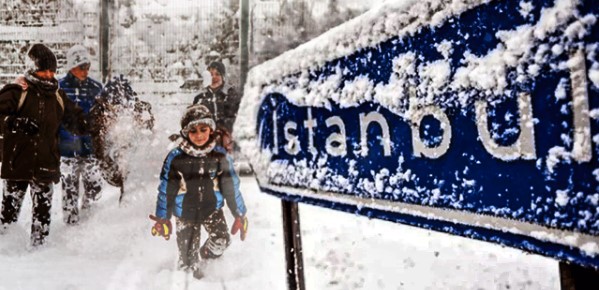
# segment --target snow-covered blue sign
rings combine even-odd
[[[416,0],[385,4],[303,45],[251,70],[234,131],[245,154],[250,157],[262,190],[280,197],[502,244],[580,264],[599,268],[599,161],[599,5],[593,0],[446,0]]]

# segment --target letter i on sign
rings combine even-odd
[[[572,105],[574,130],[573,135],[574,142],[572,152],[573,159],[580,163],[590,161],[592,157],[590,122],[587,83],[587,78],[585,62],[585,53],[581,48],[570,55],[570,60],[567,62],[571,72],[572,98]]]
[[[276,110],[273,110],[272,120],[273,128],[273,154],[278,154],[278,136],[277,121],[277,117]]]

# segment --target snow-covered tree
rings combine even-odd
[[[306,0],[279,0],[277,13],[273,14],[257,11],[268,5],[254,5],[251,19],[253,30],[250,36],[252,38],[251,45],[253,54],[250,60],[250,65],[256,65],[281,54],[286,51],[294,48],[301,44],[346,21],[364,12],[363,10],[349,8],[338,0],[328,0],[326,7],[326,11],[319,16],[315,16],[315,2]],[[260,15],[262,24],[257,23],[259,20],[252,18],[256,15]],[[277,3],[272,1],[270,3]]]
[[[238,67],[239,63],[239,5],[239,1],[231,0],[224,6],[222,10],[210,16],[212,20],[209,30],[211,36],[208,44],[211,54],[217,57],[210,57],[206,58],[206,64],[214,60],[218,60],[222,61],[228,65],[227,76],[231,84],[237,84],[239,81],[239,73],[238,69],[232,69]]]
[[[316,32],[321,33],[331,28],[341,24],[346,21],[355,17],[360,14],[364,12],[356,9],[345,7],[339,3],[339,0],[328,0],[327,6],[327,10],[322,16],[317,19]]]

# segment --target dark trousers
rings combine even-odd
[[[176,219],[177,243],[179,251],[179,261],[178,265],[180,269],[198,270],[200,258],[205,259],[211,259],[220,257],[224,252],[230,243],[230,238],[222,209],[216,211],[205,219],[204,223],[199,223],[186,221],[179,218]],[[203,225],[209,235],[208,239],[204,243],[200,248],[201,228]]]
[[[61,157],[61,180],[63,191],[62,201],[63,217],[65,223],[72,224],[79,222],[79,212],[80,180],[82,180],[84,192],[81,203],[81,210],[89,209],[91,202],[99,199],[102,188],[102,178],[97,159],[90,157]]]
[[[50,214],[53,190],[52,183],[40,183],[33,181],[5,181],[3,195],[1,212],[0,213],[0,221],[3,225],[13,223],[17,221],[27,188],[30,187],[30,191],[33,206],[32,211],[31,242],[31,246],[38,246],[43,244],[49,232],[51,218]]]

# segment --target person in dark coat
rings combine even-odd
[[[211,84],[205,87],[199,94],[194,97],[193,104],[200,104],[206,106],[212,114],[216,123],[217,128],[221,129],[225,129],[228,133],[232,133],[232,129],[236,116],[238,107],[239,99],[235,90],[232,86],[225,82],[226,70],[224,64],[218,61],[213,61],[207,68],[211,75]]]
[[[0,90],[0,118],[3,122],[4,130],[4,145],[2,153],[2,163],[0,177],[5,180],[0,218],[2,228],[17,221],[25,193],[29,186],[33,205],[33,214],[31,230],[31,246],[43,245],[49,233],[51,204],[53,191],[53,184],[60,180],[60,161],[58,147],[58,131],[60,125],[77,134],[84,134],[90,128],[84,117],[83,110],[70,100],[58,86],[58,81],[54,78],[57,67],[56,57],[51,50],[42,44],[34,44],[27,53],[27,64],[28,70],[25,74],[28,89],[24,91],[20,85],[14,84],[7,85]]]
[[[79,213],[80,179],[83,184],[84,193],[81,199],[81,211],[89,210],[93,201],[97,201],[101,197],[102,183],[102,178],[97,159],[94,154],[90,135],[78,136],[61,127],[59,134],[59,149],[61,157],[61,181],[63,190],[62,205],[64,222],[68,224],[76,224],[79,220]],[[73,45],[66,54],[67,60],[66,67],[70,70],[59,82],[60,87],[70,99],[83,109],[84,113],[88,115],[102,89],[102,84],[88,76],[91,63],[90,55],[87,49],[81,45]]]
[[[201,278],[203,274],[199,264],[201,259],[214,259],[221,256],[231,242],[222,208],[225,202],[235,219],[231,231],[232,235],[239,231],[243,241],[247,233],[248,221],[245,215],[247,210],[240,192],[236,190],[232,166],[226,154],[215,150],[216,144],[215,123],[209,110],[201,105],[193,105],[187,109],[181,120],[181,139],[179,145],[168,154],[163,164],[158,191],[156,211],[150,218],[155,221],[151,234],[164,236],[167,240],[170,236],[172,227],[170,221],[172,215],[176,216],[177,243],[179,251],[179,268],[193,273],[194,277]],[[201,226],[205,228],[209,236],[200,247]]]

